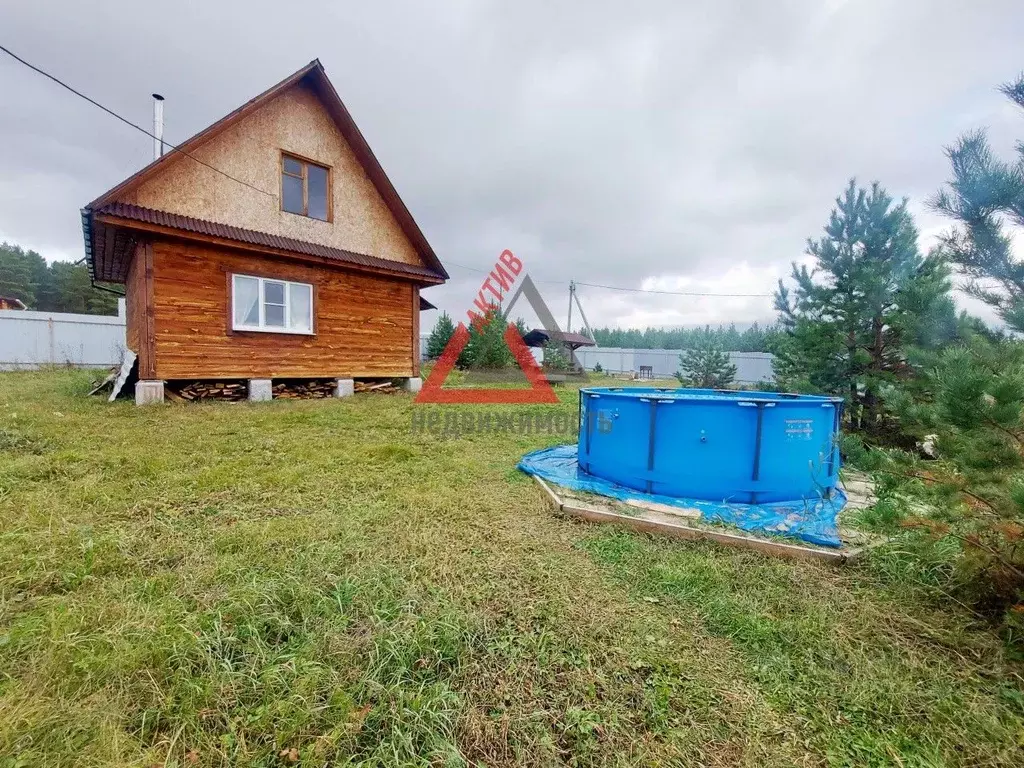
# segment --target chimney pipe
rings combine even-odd
[[[154,161],[163,156],[163,130],[164,126],[163,107],[164,97],[157,93],[153,93],[152,96],[154,100],[153,104],[154,142]]]

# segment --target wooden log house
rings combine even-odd
[[[165,380],[247,380],[250,399],[270,398],[274,378],[337,378],[339,395],[350,394],[356,377],[402,378],[413,391],[419,387],[419,317],[421,288],[442,283],[449,277],[327,77],[317,59],[97,198],[81,211],[87,260],[92,279],[125,284],[127,307],[127,345],[138,357],[137,403],[162,401]]]

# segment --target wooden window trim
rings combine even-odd
[[[234,272],[226,272],[228,299],[228,316],[227,321],[228,335],[255,333],[264,334],[274,334],[294,336],[316,336],[317,330],[316,311],[318,295],[316,283],[288,279],[266,274]],[[239,327],[235,325],[234,282],[236,277],[256,279],[260,284],[258,303],[261,319],[264,311],[263,284],[268,281],[284,284],[285,310],[285,319],[290,318],[290,285],[295,284],[310,287],[310,330],[297,330],[265,325],[261,327],[245,326]]]
[[[317,221],[325,221],[333,224],[333,168],[318,161],[281,149],[279,160],[279,190],[280,210],[284,213],[301,216]],[[326,171],[327,177],[326,199],[327,209],[327,218],[322,220],[308,215],[308,165],[313,165]],[[289,176],[293,178],[301,178],[303,191],[303,213],[284,210],[284,176]],[[301,175],[290,172],[285,170],[285,159],[290,159],[300,163],[302,167]]]

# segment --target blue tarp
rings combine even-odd
[[[577,491],[587,492],[626,501],[631,499],[699,510],[704,521],[724,523],[752,533],[778,534],[798,538],[817,545],[839,547],[841,543],[836,523],[836,517],[846,503],[846,496],[837,489],[831,497],[752,505],[681,498],[642,493],[581,471],[577,464],[577,445],[564,445],[532,452],[524,456],[518,464],[519,469],[528,474],[538,476],[551,483]]]

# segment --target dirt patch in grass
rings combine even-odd
[[[409,396],[137,408],[87,399],[88,373],[0,375],[0,426],[47,450],[0,452],[0,754],[29,764],[326,765],[622,765],[1013,764],[1024,724],[1019,689],[994,640],[955,610],[939,616],[895,595],[858,570],[842,576],[807,563],[779,563],[714,547],[627,536],[554,517],[533,482],[513,470],[518,457],[555,439],[537,434],[489,434],[453,440],[413,430]],[[576,389],[563,387],[561,409],[576,414]]]

